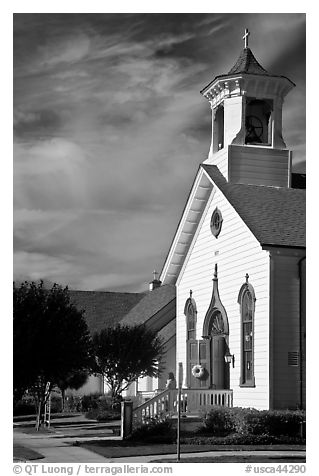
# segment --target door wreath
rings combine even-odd
[[[192,368],[192,375],[196,378],[200,379],[203,378],[205,371],[204,367],[202,365],[198,364]]]

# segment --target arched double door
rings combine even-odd
[[[229,325],[226,311],[220,299],[218,288],[217,265],[215,265],[215,271],[213,281],[213,289],[211,301],[204,320],[202,334],[202,339],[196,340],[195,335],[187,339],[187,352],[188,384],[189,388],[201,388],[230,389],[229,374],[229,363],[226,362],[225,356],[229,351],[228,343],[229,341]],[[199,365],[205,370],[201,378],[196,377],[194,370]]]
[[[222,323],[222,317],[217,309],[212,321],[218,326],[212,325],[209,335],[200,340],[190,339],[187,344],[188,364],[188,386],[191,388],[198,388],[229,389],[229,364],[224,360],[228,349],[228,334],[225,333],[225,329]],[[200,365],[205,369],[204,374],[201,378],[197,378],[194,374],[193,370],[196,365]]]

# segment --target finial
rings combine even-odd
[[[192,298],[192,295],[193,291],[191,289],[190,291],[190,298]]]
[[[248,39],[250,35],[250,33],[246,27],[244,35],[242,38],[243,38],[245,43],[244,44],[244,48],[248,48]]]
[[[157,280],[157,276],[158,274],[156,270],[154,270],[153,273],[153,279],[156,280]]]
[[[212,279],[216,280],[218,276],[218,268],[217,263],[215,263],[214,278]]]
[[[248,282],[249,276],[247,272],[245,276],[246,280],[246,284],[248,284]]]

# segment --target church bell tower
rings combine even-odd
[[[219,169],[228,181],[238,183],[279,186],[284,187],[289,187],[291,183],[291,153],[286,147],[282,134],[282,111],[284,98],[295,85],[287,77],[269,74],[257,61],[248,45],[248,39],[250,34],[246,28],[243,38],[244,46],[235,64],[227,74],[216,76],[200,93],[209,100],[212,112],[212,140],[208,158],[204,163],[217,165]]]

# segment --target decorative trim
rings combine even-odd
[[[240,377],[239,387],[244,388],[254,388],[256,387],[255,382],[255,377],[253,377],[253,379],[244,383],[242,381]]]
[[[189,314],[191,312],[193,312],[197,317],[197,308],[195,300],[192,297],[193,292],[194,291],[190,290],[190,297],[186,300],[184,308],[184,314],[187,318]]]
[[[186,300],[184,308],[184,314],[186,317],[187,336],[187,340],[189,340],[190,339],[189,334],[192,330],[194,333],[192,338],[196,339],[197,316],[197,308],[195,300],[192,297],[193,292],[190,289],[190,297]],[[190,323],[192,320],[193,328],[190,328]]]
[[[256,300],[255,293],[253,286],[248,282],[249,278],[248,272],[247,274],[246,272],[245,279],[246,280],[245,282],[241,287],[239,292],[237,302],[241,305],[243,295],[245,291],[249,291],[251,293],[253,300],[253,313],[255,313],[255,304]]]
[[[249,276],[246,272],[245,279],[245,283],[241,287],[238,296],[238,303],[240,307],[240,353],[241,359],[240,372],[240,376],[239,387],[255,387],[255,382],[254,369],[255,365],[254,352],[254,330],[255,308],[255,304],[256,300],[255,293],[253,286],[249,282]],[[244,325],[243,323],[242,302],[246,292],[250,293],[252,300],[251,335],[252,343],[251,347],[252,361],[251,359],[252,369],[252,375],[250,379],[244,380],[244,341],[243,343],[244,338],[243,329]]]
[[[205,316],[203,327],[203,338],[209,338],[212,333],[219,334],[227,336],[229,335],[229,326],[227,314],[225,309],[222,303],[219,294],[218,287],[217,266],[216,262],[213,283],[213,289],[211,301],[209,307]],[[216,323],[215,330],[213,328],[214,321]]]

